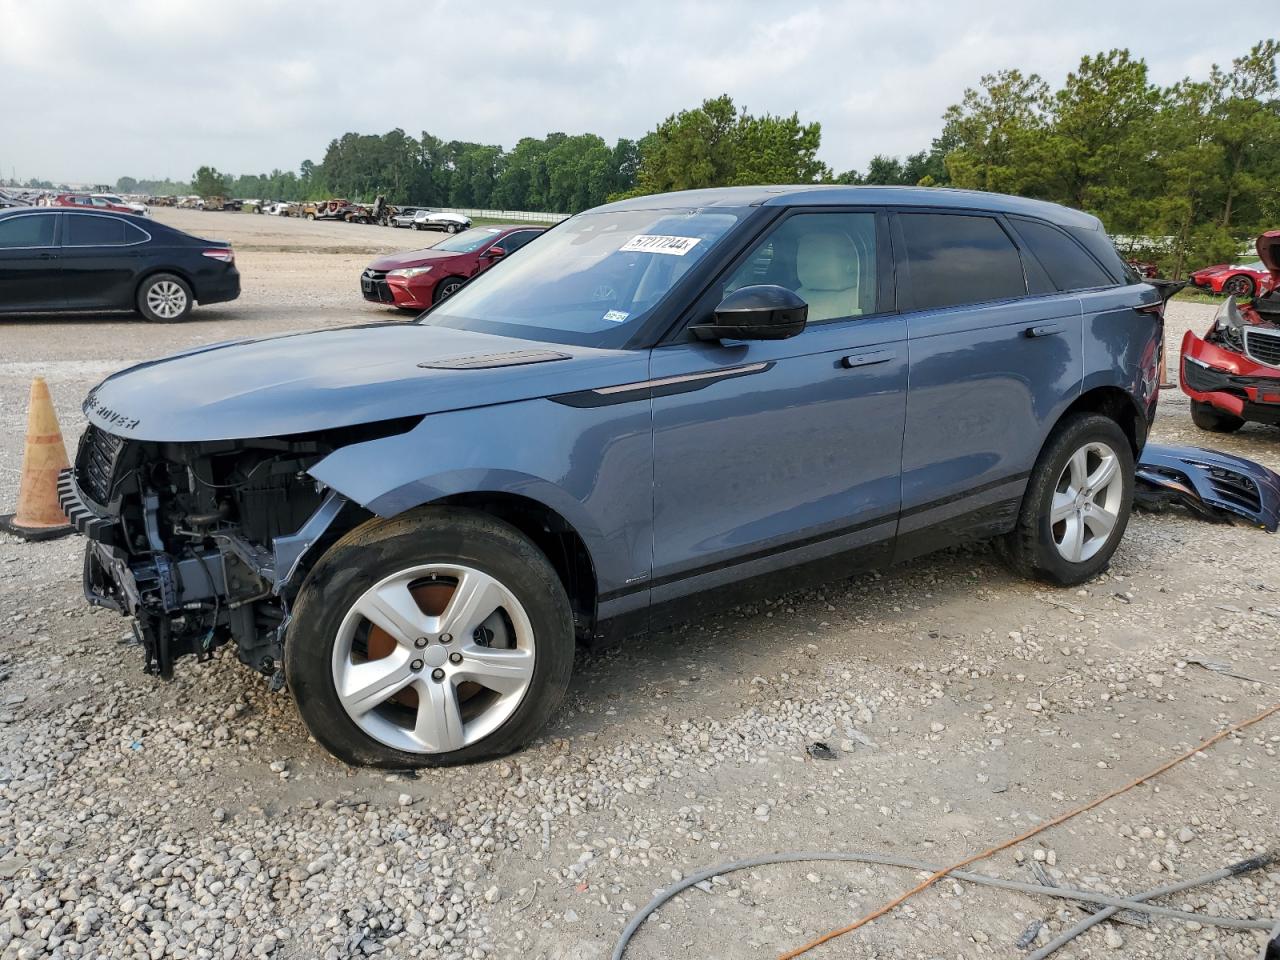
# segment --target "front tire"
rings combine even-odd
[[[1230,295],[1240,298],[1252,298],[1256,292],[1255,284],[1251,278],[1243,275],[1235,275],[1224,282],[1222,290],[1225,295]]]
[[[437,284],[433,292],[433,304],[439,303],[450,296],[465,283],[465,278],[456,276],[451,276],[443,279]]]
[[[1244,419],[1219,410],[1209,403],[1192,400],[1191,405],[1191,416],[1194,424],[1199,428],[1207,431],[1221,433],[1231,433],[1240,429],[1245,423]]]
[[[366,522],[339,541],[310,572],[299,594],[285,650],[286,674],[301,716],[317,741],[345,763],[394,768],[458,764],[509,753],[528,743],[551,718],[568,688],[574,653],[574,627],[569,602],[559,578],[542,552],[516,529],[481,513],[457,508],[427,507],[395,519]]]
[[[1115,420],[1096,414],[1077,414],[1063,421],[1049,438],[1036,463],[1024,495],[1015,529],[996,541],[997,551],[1016,574],[1065,587],[1086,582],[1106,568],[1125,531],[1132,506],[1134,486],[1134,458],[1128,438]]]
[[[459,229],[459,225],[452,223],[446,224],[446,231],[451,234],[457,233]]]
[[[137,309],[147,322],[160,323],[182,322],[190,315],[194,302],[190,286],[180,277],[173,274],[159,273],[146,278],[139,287],[136,298]]]

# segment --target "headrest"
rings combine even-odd
[[[858,285],[858,256],[854,245],[848,234],[838,230],[822,230],[801,236],[797,241],[796,270],[801,287],[813,290],[847,290]]]

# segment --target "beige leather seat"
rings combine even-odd
[[[796,273],[801,286],[796,292],[809,306],[808,323],[857,315],[862,313],[859,304],[859,271],[860,261],[853,241],[845,232],[837,230],[823,230],[803,235],[798,238],[796,256]]]

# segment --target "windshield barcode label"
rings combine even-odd
[[[637,235],[621,247],[621,251],[649,252],[679,256],[684,256],[699,242],[700,238],[692,237],[657,235]]]

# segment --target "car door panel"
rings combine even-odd
[[[791,340],[720,344],[686,343],[656,349],[652,358],[654,449],[654,602],[846,550],[881,544],[886,555],[894,532],[899,499],[899,457],[905,408],[907,353],[902,318],[890,315],[812,326]],[[724,376],[682,382],[711,373]],[[874,362],[849,362],[870,355]]]
[[[74,221],[66,225],[60,254],[66,305],[69,309],[130,309],[134,307],[134,291],[144,249],[155,252],[148,236],[146,241],[135,240],[132,234],[118,242],[109,243],[91,242],[93,238],[78,238],[73,234],[76,224],[96,223],[113,226],[125,222],[108,215],[88,215],[76,214],[63,218]],[[128,227],[141,236],[147,236],[136,228]]]
[[[33,221],[37,218],[52,220],[52,226],[43,226],[49,241],[47,245],[35,242],[41,238],[34,238],[31,246],[21,237],[16,237],[13,246],[0,246],[0,312],[13,313],[61,309],[65,305],[56,237],[58,214],[39,212],[29,214],[25,213],[6,219],[2,223],[11,223],[16,220]],[[22,230],[15,225],[11,230]]]
[[[1081,306],[1076,296],[1057,293],[910,311],[906,316],[910,371],[902,465],[902,509],[895,558],[901,561],[944,544],[993,535],[1011,528],[1029,474],[1051,427],[1080,392],[1084,369]],[[898,274],[904,285],[923,284],[931,265],[907,257]],[[1000,251],[1020,270],[1015,240],[1002,230],[996,235],[1007,238],[1009,249]],[[914,304],[925,295],[909,290],[899,292],[905,303]],[[981,297],[981,285],[970,292]]]
[[[1049,429],[1079,392],[1083,372],[1081,310],[1077,298],[1064,296],[907,315],[910,359],[910,376],[903,455],[900,559],[933,547],[929,539],[907,536],[942,523],[959,540],[967,522],[976,538],[1008,526],[1010,502],[1015,507]]]

